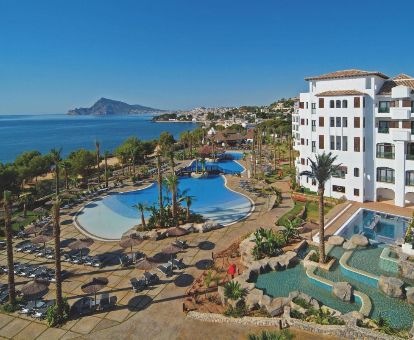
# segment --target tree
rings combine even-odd
[[[338,169],[340,165],[333,165],[337,158],[337,156],[332,156],[331,151],[327,154],[324,152],[315,156],[315,161],[308,157],[310,164],[310,171],[304,171],[299,174],[302,175],[307,176],[310,178],[316,180],[318,184],[319,206],[319,253],[320,257],[319,262],[324,263],[326,259],[325,252],[324,225],[324,196],[325,184]]]
[[[54,167],[55,177],[56,189],[56,196],[60,195],[59,194],[59,170],[60,162],[62,161],[61,157],[61,153],[62,149],[52,149],[50,152],[51,157]]]
[[[105,151],[104,154],[104,166],[105,182],[105,187],[108,188],[108,165],[107,161],[109,156],[109,151]]]
[[[115,150],[115,154],[121,162],[123,166],[130,165],[134,166],[136,164],[142,164],[144,160],[144,150],[141,141],[135,137],[131,137],[126,140],[119,146]]]
[[[184,201],[186,204],[186,219],[188,223],[190,220],[190,209],[194,199],[194,196],[184,195],[177,201],[182,202]]]
[[[98,177],[97,175],[98,181],[99,184],[100,182],[100,142],[97,140],[95,140],[96,156],[96,163],[97,171]]]
[[[9,191],[10,191],[15,194],[18,193],[21,183],[18,172],[15,167],[10,164],[4,164],[0,163],[0,192]]]
[[[144,214],[144,210],[146,210],[146,206],[142,203],[138,203],[138,204],[132,206],[135,208],[140,212],[141,218],[141,223],[144,229],[146,228],[146,224]]]
[[[158,194],[158,201],[160,213],[161,224],[163,224],[164,211],[163,202],[163,189],[162,187],[163,181],[161,169],[161,156],[158,152],[156,156],[157,158],[157,174]]]
[[[61,162],[61,165],[60,165],[63,171],[65,185],[65,189],[68,190],[69,190],[69,176],[70,162],[69,162],[66,160],[65,160]]]
[[[177,194],[178,178],[175,174],[171,174],[165,178],[165,182],[171,194],[172,214],[174,222],[173,221],[174,225],[176,220],[177,214]]]
[[[8,277],[9,300],[9,304],[14,306],[16,302],[15,282],[14,277],[14,268],[13,253],[12,238],[11,215],[12,204],[11,199],[11,191],[4,191],[3,204],[4,202],[4,213],[5,229],[6,239],[7,255]]]
[[[26,218],[27,216],[27,206],[32,202],[32,198],[30,193],[25,193],[20,196],[20,204],[22,205],[23,209],[23,217]]]
[[[161,133],[159,139],[159,145],[161,149],[161,153],[164,155],[168,155],[172,150],[173,152],[173,148],[175,141],[174,137],[169,133],[169,132],[165,131]]]
[[[83,179],[87,179],[91,174],[93,170],[95,163],[95,157],[94,153],[85,149],[80,149],[73,152],[69,155],[68,160],[70,163],[71,168],[71,172],[76,175],[80,175]]]
[[[58,196],[56,196],[54,204],[52,209],[53,223],[54,242],[55,264],[55,273],[56,283],[55,281],[56,289],[56,302],[58,324],[63,321],[63,312],[64,310],[62,292],[62,286],[61,263],[60,240],[60,201]]]

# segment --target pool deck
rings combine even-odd
[[[280,206],[269,211],[269,200],[249,195],[255,201],[256,209],[248,218],[228,227],[202,234],[194,233],[181,237],[190,243],[190,248],[177,256],[183,258],[188,267],[183,271],[177,271],[173,277],[167,278],[161,275],[162,283],[140,293],[132,293],[129,278],[139,277],[143,272],[132,268],[122,268],[118,265],[108,266],[101,269],[93,269],[89,267],[62,262],[62,269],[68,270],[73,274],[63,282],[63,293],[71,304],[85,295],[80,287],[95,277],[107,277],[109,282],[107,287],[101,291],[117,296],[118,302],[116,309],[106,312],[98,312],[91,315],[71,320],[60,328],[48,328],[45,322],[16,314],[0,314],[0,338],[12,339],[68,339],[72,338],[93,339],[135,338],[142,339],[245,339],[248,332],[258,332],[264,328],[232,324],[206,324],[200,321],[188,319],[182,311],[183,297],[194,279],[201,275],[202,271],[196,267],[197,262],[211,258],[211,253],[222,251],[235,241],[261,227],[273,227],[275,220],[292,208],[293,204],[290,198],[288,183],[281,181],[276,185],[282,190],[284,200]],[[72,219],[80,205],[69,211],[62,211],[61,220],[61,241],[84,237],[72,224]],[[149,256],[155,255],[172,242],[171,238],[158,241],[147,240],[133,249],[142,251]],[[90,248],[90,255],[123,252],[117,242],[107,242],[95,241]],[[35,257],[31,254],[15,253],[14,261],[44,265],[53,268],[54,261]],[[331,338],[300,331],[292,330],[296,335],[296,339],[311,339]],[[239,182],[241,178],[234,176],[227,176],[227,185],[234,190],[240,191]],[[54,284],[50,284],[49,291],[43,298],[52,299],[55,295]],[[17,290],[30,280],[16,276]],[[0,264],[6,264],[6,251],[0,251]],[[208,242],[213,247],[207,250],[198,246],[202,242]],[[116,191],[127,191],[133,187],[124,187]],[[4,274],[0,282],[6,282],[7,278]]]

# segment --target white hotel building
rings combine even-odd
[[[379,72],[372,72],[357,70],[344,70],[318,76],[305,78],[309,83],[309,92],[300,94],[299,105],[292,116],[293,125],[294,147],[300,154],[295,161],[297,173],[309,169],[308,157],[314,159],[315,154],[329,151],[338,156],[337,160],[341,165],[341,170],[325,185],[325,195],[337,198],[345,197],[349,200],[361,202],[372,201],[393,200],[395,205],[402,206],[414,203],[414,78],[404,74],[391,78]],[[299,184],[313,191],[317,191],[316,183],[305,176],[298,176]]]

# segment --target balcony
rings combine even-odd
[[[405,86],[401,85],[399,86],[393,87],[391,91],[392,91],[392,98],[396,99],[403,98],[409,98],[411,93],[412,88]]]
[[[389,127],[378,127],[378,133],[387,134],[389,134]]]
[[[377,178],[377,182],[388,183],[394,184],[395,182],[395,177],[393,176],[378,176]]]
[[[392,134],[392,139],[395,141],[407,141],[405,142],[411,141],[411,136],[410,131],[406,131],[398,129],[393,129]]]
[[[316,108],[311,108],[311,114],[316,114]]]
[[[395,152],[379,152],[377,151],[376,157],[378,158],[391,159],[395,159]]]
[[[401,107],[403,108],[397,107],[392,107],[390,111],[391,111],[391,115],[392,119],[397,120],[406,120],[410,119],[411,115],[411,108],[407,107],[409,108]]]
[[[414,154],[406,154],[406,160],[414,160]]]

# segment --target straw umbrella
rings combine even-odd
[[[42,227],[41,227],[37,225],[32,224],[30,225],[24,230],[26,234],[31,235],[29,234],[34,234],[36,237],[36,234],[41,232],[42,231]]]
[[[170,245],[162,250],[162,253],[171,255],[171,264],[173,261],[174,255],[175,255],[180,252],[181,252],[182,249],[174,245]],[[172,268],[172,265],[171,266]]]
[[[82,250],[85,249],[89,248],[94,242],[93,240],[89,238],[84,238],[86,239],[79,239],[74,241],[67,246],[72,250],[79,250],[81,259],[82,259]]]
[[[36,301],[39,297],[41,295],[47,291],[49,283],[47,281],[41,280],[35,280],[31,282],[22,287],[21,292],[24,296],[26,298],[29,300],[31,299],[35,301],[35,305],[36,305]]]
[[[123,249],[131,247],[131,255],[132,253],[132,247],[136,246],[140,244],[144,241],[142,238],[132,237],[128,236],[130,237],[126,237],[120,240],[119,244]]]
[[[88,283],[81,286],[81,289],[84,293],[89,294],[94,294],[94,298],[95,304],[96,306],[96,294],[101,290],[106,287],[108,283],[108,279],[104,277],[96,277],[98,278],[93,278],[91,282]]]
[[[43,242],[44,250],[44,255],[46,252],[46,243],[52,240],[53,237],[50,235],[40,234],[32,239],[31,242],[34,244],[42,244]]]
[[[188,232],[187,230],[181,227],[171,227],[166,230],[166,234],[169,236],[175,236],[177,241],[177,238],[180,236],[186,235]]]
[[[137,262],[135,267],[137,268],[135,269],[143,270],[146,272],[156,267],[157,267],[158,264],[150,259],[148,257]]]

